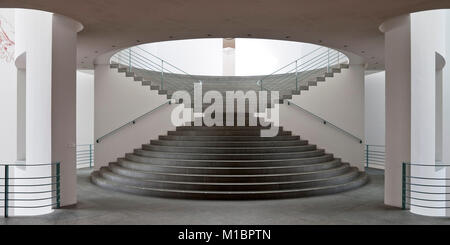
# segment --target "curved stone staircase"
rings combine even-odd
[[[320,82],[326,82],[327,78],[333,78],[335,74],[340,73],[345,69],[349,68],[349,64],[340,64],[332,66],[328,71],[325,67],[311,71],[297,73],[302,79],[299,83],[298,89],[296,88],[294,75],[277,74],[270,76],[275,83],[269,82],[263,84],[266,90],[279,92],[279,100],[275,103],[282,103],[286,99],[292,99],[292,95],[300,95],[302,91],[307,91],[312,86],[316,86]],[[128,67],[115,63],[110,65],[110,69],[116,69],[120,73],[124,73],[126,77],[132,77],[137,82],[141,82],[143,86],[150,86],[150,89],[157,90],[159,94],[165,94],[169,100],[174,92],[180,90],[186,90],[192,94],[193,86],[193,81],[190,76],[177,74],[164,74],[165,78],[163,88],[161,88],[161,73],[158,72],[134,68],[130,71]],[[241,90],[245,92],[250,90],[259,91],[260,87],[256,82],[265,76],[249,76],[245,77],[233,76],[229,77],[225,76],[221,77],[205,76],[196,76],[195,78],[202,81],[204,93],[211,90],[224,91],[230,91]],[[281,79],[286,76],[290,79]]]
[[[92,173],[91,178],[92,182],[102,187],[118,191],[142,195],[172,198],[241,200],[248,199],[269,199],[301,197],[336,193],[353,189],[363,185],[367,179],[366,174],[335,157],[305,140],[286,131],[281,127],[276,137],[261,137],[259,132],[267,127],[259,125],[257,126],[182,126],[146,144],[105,167]]]

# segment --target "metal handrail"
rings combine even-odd
[[[0,199],[4,203],[0,208],[4,208],[4,218],[9,218],[9,209],[22,209],[26,208],[28,209],[48,207],[60,208],[61,188],[61,178],[60,161],[55,163],[47,163],[25,164],[21,164],[13,163],[9,164],[0,163],[0,164],[4,169],[4,177],[0,178],[3,182],[1,186],[4,190],[0,194],[3,194],[3,199]],[[52,174],[49,176],[15,177],[10,177],[10,167],[41,167],[46,166],[55,167],[55,174],[51,173]],[[28,206],[10,205],[10,201],[44,201],[47,200],[52,200],[51,204]],[[52,190],[44,191],[26,191],[10,190],[11,186],[17,188],[24,187],[45,187],[52,188]],[[11,194],[31,195],[38,194],[45,194],[47,193],[51,193],[51,197],[29,198],[20,198],[16,197],[10,198]],[[29,184],[13,183],[11,185],[11,180],[21,181],[28,180],[42,180],[44,179],[49,179],[50,183]]]
[[[192,90],[190,87],[186,89],[186,83],[194,84],[195,82],[199,81],[196,77],[188,73],[174,65],[166,61],[144,49],[138,46],[137,46],[126,49],[124,49],[116,53],[111,57],[110,62],[111,64],[115,64],[113,60],[116,60],[118,65],[125,66],[129,73],[136,69],[142,71],[152,71],[157,73],[154,75],[158,75],[160,80],[160,89],[162,90],[167,84],[170,87],[176,86],[178,90],[181,89],[177,87],[181,87],[187,90]],[[175,78],[181,75],[185,77],[181,78]],[[187,77],[193,80],[192,81],[188,81]]]
[[[402,162],[402,209],[407,209],[412,206],[415,207],[433,209],[450,209],[450,206],[447,206],[446,202],[449,202],[450,200],[442,199],[441,195],[450,195],[446,190],[450,185],[446,184],[437,184],[436,181],[446,182],[450,180],[447,176],[443,177],[421,176],[416,176],[412,175],[411,171],[411,167],[424,167],[436,169],[442,167],[450,167],[450,164],[434,164],[414,163]],[[446,204],[443,206],[439,206],[427,205],[422,202],[443,202]],[[413,183],[412,179],[420,182],[418,183]],[[418,204],[413,201],[419,201],[423,203]],[[437,197],[433,197],[433,195],[440,195]],[[440,188],[444,191],[436,190]],[[420,195],[426,195],[426,198]],[[420,196],[415,196],[415,194],[419,195]]]
[[[96,140],[96,143],[100,143],[102,140],[111,135],[130,125],[134,125],[137,121],[150,114],[166,105],[172,104],[171,103],[170,99],[162,104],[145,113],[138,117],[132,120],[113,130],[100,137]]]
[[[311,112],[296,104],[289,100],[287,100],[288,105],[292,105],[314,117],[318,119],[323,122],[323,124],[329,125],[333,127],[339,131],[355,139],[361,144],[363,143],[363,140],[360,138],[341,128],[330,122],[315,114]]]
[[[326,48],[324,47],[320,47],[286,65],[285,65],[271,73],[259,79],[256,83],[260,86],[260,90],[271,90],[266,86],[264,85],[264,81],[273,77],[273,80],[271,81],[274,85],[272,84],[273,90],[279,90],[283,89],[287,87],[286,83],[281,87],[275,87],[285,81],[287,77],[280,81],[281,77],[274,77],[276,73],[277,74],[288,67],[288,71],[284,72],[285,76],[284,77],[291,75],[295,75],[295,87],[298,91],[299,81],[299,73],[304,72],[309,72],[308,76],[301,78],[304,80],[315,73],[318,68],[327,68],[328,73],[333,65],[339,65],[343,63],[342,61],[348,62],[348,57],[339,51],[328,48],[323,52],[317,53],[321,50]],[[301,60],[306,58],[309,60],[303,61]]]

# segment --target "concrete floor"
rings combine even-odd
[[[214,201],[180,200],[135,196],[102,189],[90,183],[89,179],[90,169],[79,170],[78,179],[78,203],[75,207],[59,209],[48,215],[33,217],[16,217],[5,219],[0,219],[0,224],[103,224],[179,224],[183,225],[206,224],[247,224],[251,225],[264,224],[276,225],[281,224],[402,224],[450,224],[450,219],[425,217],[412,214],[410,212],[384,206],[383,201],[383,193],[384,183],[382,171],[369,171],[371,181],[366,185],[356,190],[334,195],[294,199],[282,200],[250,201]]]

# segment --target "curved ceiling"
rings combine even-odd
[[[43,10],[67,16],[84,24],[84,30],[79,33],[78,46],[78,64],[80,68],[91,68],[96,57],[101,54],[140,43],[181,39],[212,37],[243,37],[279,39],[314,43],[354,53],[364,57],[369,65],[369,69],[384,69],[384,38],[378,28],[384,21],[393,17],[423,10],[446,8],[450,8],[450,0],[280,0],[254,0],[250,1],[238,0],[217,1],[211,0],[84,0],[71,1],[51,0],[0,0],[0,8],[26,8]]]

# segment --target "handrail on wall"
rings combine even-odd
[[[353,138],[359,142],[361,145],[363,142],[363,140],[347,131],[337,126],[330,122],[315,114],[294,103],[291,101],[287,100],[288,104],[288,105],[292,105],[301,110],[318,119],[323,122],[323,124],[329,125],[341,132]]]
[[[102,140],[111,135],[130,125],[134,125],[136,122],[137,121],[150,114],[166,105],[167,105],[171,104],[171,100],[169,100],[156,107],[140,116],[134,119],[111,131],[100,137],[96,140],[96,143],[100,143]]]

